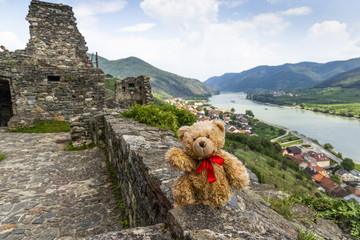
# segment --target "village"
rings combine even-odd
[[[360,184],[359,173],[355,170],[346,171],[341,165],[330,159],[327,155],[322,152],[316,152],[309,144],[302,144],[303,141],[296,139],[282,144],[281,139],[289,138],[286,134],[275,139],[282,146],[281,154],[298,165],[300,171],[304,171],[310,175],[317,189],[334,198],[344,198],[345,200],[354,199],[360,206]],[[257,135],[252,132],[252,127],[249,123],[248,118],[254,116],[251,110],[246,110],[246,114],[241,114],[235,113],[235,109],[227,110],[219,109],[207,103],[207,100],[187,100],[179,98],[171,99],[164,101],[179,108],[185,109],[198,116],[198,121],[203,121],[217,119],[223,120],[226,124],[226,132],[240,134],[247,134],[251,136]]]

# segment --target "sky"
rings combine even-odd
[[[213,76],[219,76],[229,72],[240,72],[261,65],[277,65],[309,61],[322,63],[337,60],[343,60],[360,57],[360,19],[359,14],[360,0],[49,0],[46,2],[61,3],[73,7],[79,30],[85,38],[90,53],[98,52],[100,56],[113,60],[135,56],[159,68],[182,76],[194,78],[204,81]],[[24,49],[29,38],[29,23],[25,20],[31,0],[0,0],[0,44],[12,51],[16,49]]]

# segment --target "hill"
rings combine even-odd
[[[302,87],[311,87],[327,79],[356,68],[360,67],[360,58],[355,58],[344,61],[336,61],[325,63],[304,62],[293,64],[286,64],[278,66],[260,66],[238,73],[227,73],[221,76],[212,77],[205,81],[204,83],[215,90],[237,92],[241,91],[272,90],[284,90]]]
[[[134,77],[142,75],[146,75],[150,77],[152,90],[153,94],[160,98],[177,97],[185,97],[208,96],[214,93],[212,89],[203,83],[196,79],[183,77],[172,73],[161,70],[138,58],[134,57],[130,57],[122,59],[110,61],[102,57],[98,57],[99,62],[99,66],[106,74],[110,74],[117,78],[122,79],[128,77]]]
[[[335,76],[327,80],[326,80],[315,86],[315,88],[328,88],[332,87],[351,88],[355,88],[360,89],[360,67]]]

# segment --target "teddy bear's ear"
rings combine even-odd
[[[182,127],[178,130],[178,134],[180,141],[182,141],[185,133],[186,132],[191,128],[188,126],[184,126]]]
[[[223,133],[225,130],[224,122],[216,120],[215,119],[212,123],[216,126],[217,126]]]

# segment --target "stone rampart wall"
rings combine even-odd
[[[195,205],[183,207],[173,208],[172,186],[176,180],[182,173],[171,169],[164,157],[167,150],[171,147],[181,145],[171,132],[148,126],[121,117],[117,114],[100,114],[91,118],[89,123],[90,133],[95,143],[105,147],[121,188],[126,210],[132,227],[152,225],[158,223],[166,223],[174,239],[297,239],[298,231],[296,223],[288,221],[271,209],[270,204],[266,202],[249,188],[242,191],[236,191],[231,200],[226,206],[216,209],[201,205]],[[326,237],[330,236],[334,239],[341,239],[341,229],[330,227],[318,235]],[[256,185],[259,192],[263,192],[261,185],[252,184],[254,190]]]

